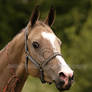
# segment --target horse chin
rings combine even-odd
[[[63,84],[64,83],[58,83],[60,84],[54,83],[56,84],[56,88],[61,92],[67,90],[69,90],[71,86],[72,85],[68,85],[64,87]],[[51,82],[46,82],[50,85],[53,83]]]
[[[61,86],[59,89],[56,85],[56,88],[61,92],[67,90],[71,89],[69,88],[71,87],[67,86],[64,88]]]
[[[55,81],[56,87],[60,92],[67,90],[69,90],[71,86],[71,83],[69,83],[65,86],[63,81],[61,81],[57,83]]]

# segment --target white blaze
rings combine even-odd
[[[56,39],[56,36],[52,33],[42,32],[42,37],[50,41],[51,44],[53,48],[56,48],[54,43]]]
[[[71,69],[68,65],[67,63],[66,65],[66,63],[62,56],[56,56],[56,58],[60,61],[61,71],[59,72],[63,72],[68,75],[70,74],[73,75],[73,71]]]
[[[73,72],[70,68],[66,63],[62,56],[56,56],[57,59],[58,59],[58,61],[60,62],[60,67],[62,68],[60,70],[59,72],[63,72],[68,75],[68,74],[73,74]],[[54,48],[54,50],[56,50],[55,41],[56,41],[56,36],[52,33],[43,32],[41,34],[43,38],[47,39],[47,40],[49,40],[52,46]],[[56,52],[56,51],[53,51]],[[58,51],[57,51],[58,52]]]

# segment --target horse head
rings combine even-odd
[[[27,62],[30,61],[32,61],[28,63],[28,73],[33,76],[40,78],[43,81],[41,82],[53,83],[53,82],[55,83],[57,88],[61,91],[62,90],[68,90],[70,87],[73,81],[73,70],[68,66],[63,57],[61,53],[61,48],[62,43],[58,37],[56,36],[51,28],[52,24],[53,25],[55,17],[55,12],[54,8],[51,8],[48,15],[44,21],[40,21],[39,18],[39,12],[38,7],[36,7],[33,12],[30,20],[26,28],[26,48],[24,48],[28,50],[26,50],[27,56]]]

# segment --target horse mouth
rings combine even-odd
[[[54,82],[55,84],[57,89],[61,92],[67,90],[69,90],[70,89],[73,82],[74,81],[70,81],[66,82],[63,80],[61,80],[57,82],[55,80]]]
[[[61,92],[67,90],[69,90],[71,88],[72,82],[69,81],[67,85],[66,86],[64,81],[58,81],[60,82],[53,81],[55,84],[57,89]],[[53,83],[51,82],[46,82],[51,85]]]
[[[61,84],[56,84],[56,88],[61,92],[67,90],[69,90],[71,86],[71,84],[69,84],[64,87],[63,86],[62,84],[64,83],[59,83]]]

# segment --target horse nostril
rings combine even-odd
[[[69,79],[70,81],[74,80],[74,74],[71,78],[70,76]]]
[[[62,72],[60,72],[59,75],[61,77],[66,77],[64,73]]]
[[[74,80],[74,73],[73,76],[72,75],[71,80]]]

